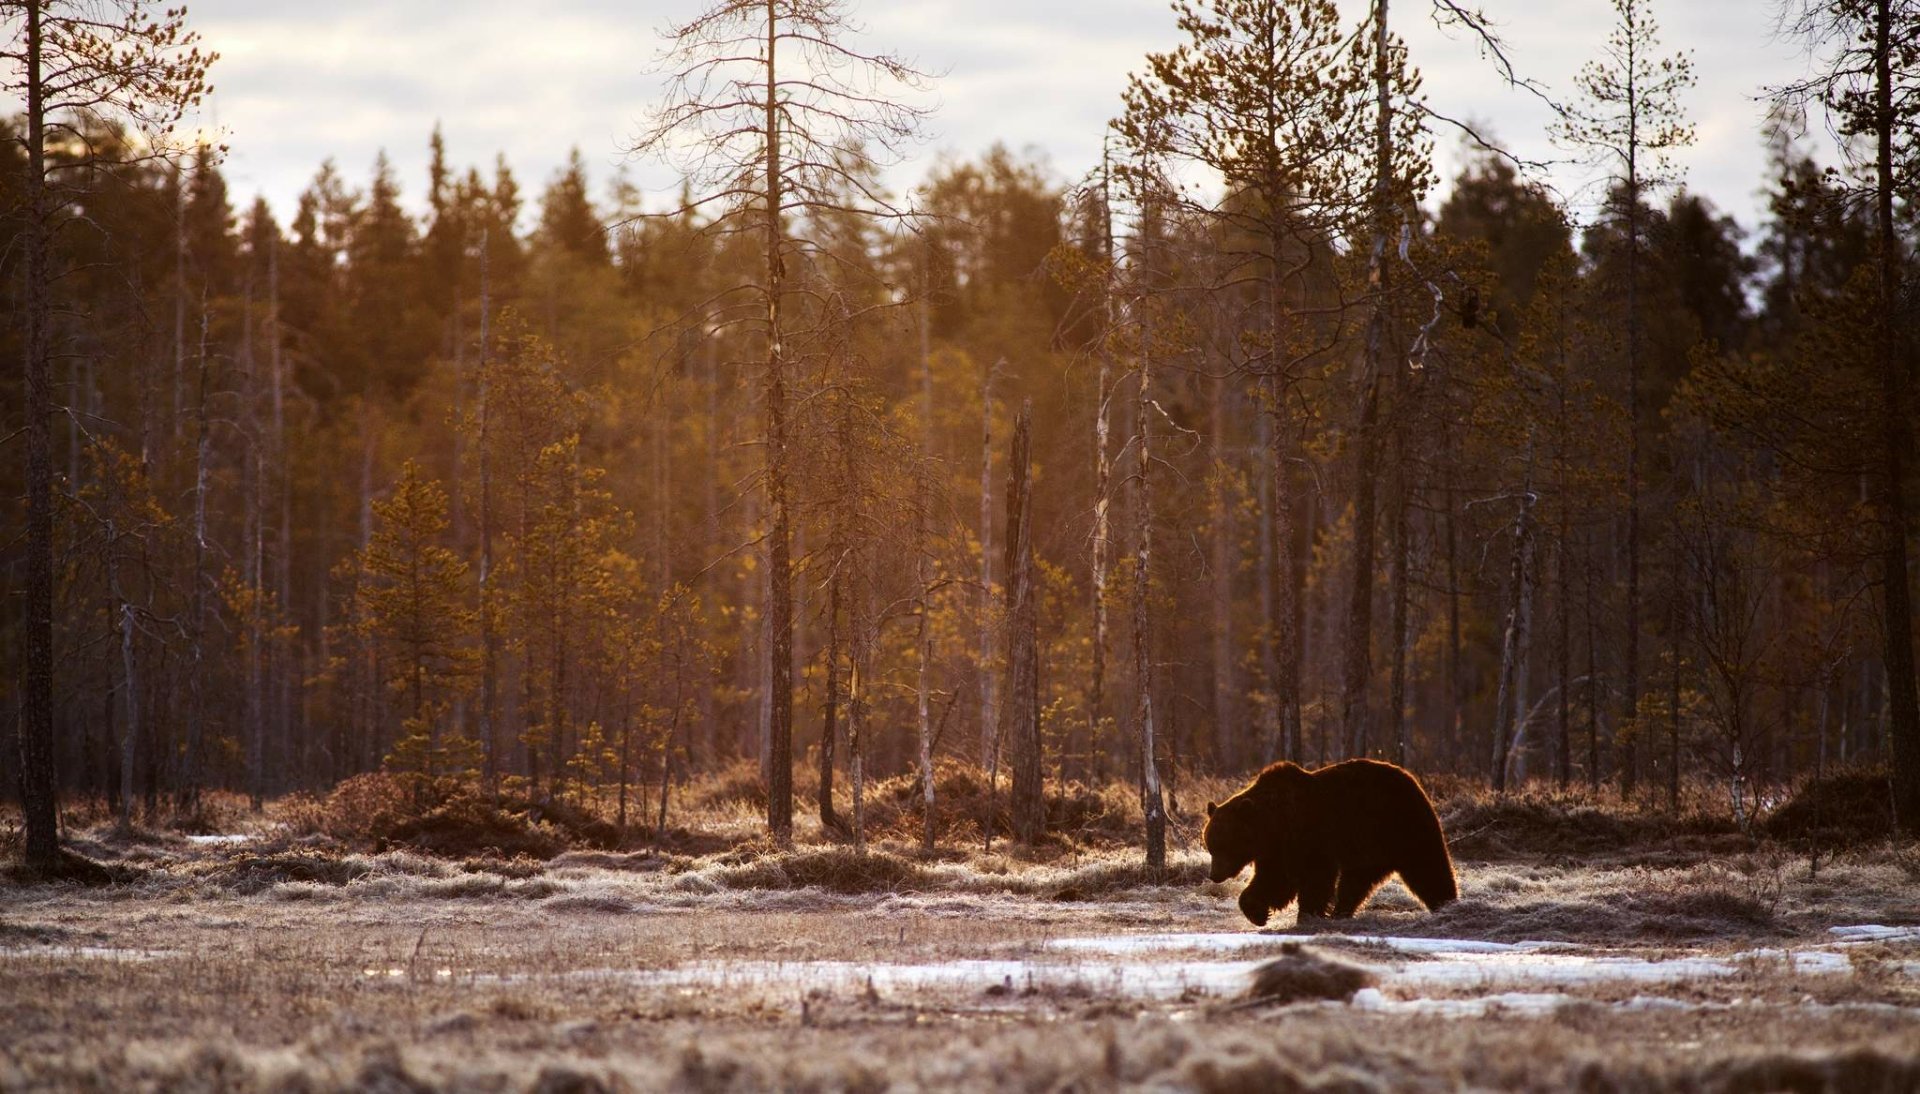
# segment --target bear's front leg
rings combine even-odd
[[[1238,900],[1239,907],[1247,919],[1257,927],[1264,927],[1269,919],[1269,904],[1256,874],[1255,880],[1249,883],[1242,891]]]
[[[1272,911],[1284,910],[1294,899],[1297,892],[1289,871],[1273,868],[1263,868],[1256,862],[1252,879],[1240,895],[1239,904],[1243,913],[1255,926],[1265,926]]]

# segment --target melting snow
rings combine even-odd
[[[1830,928],[1830,932],[1842,944],[1868,942],[1907,941],[1920,940],[1920,927],[1911,926],[1855,925]]]

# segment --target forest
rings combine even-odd
[[[1137,58],[1090,164],[1055,164],[1041,148],[925,153],[944,79],[867,31],[852,0],[695,0],[594,19],[637,42],[660,86],[619,147],[579,148],[545,179],[449,155],[460,118],[418,119],[427,172],[324,159],[288,208],[241,190],[217,126],[222,41],[150,0],[0,0],[0,352],[0,640],[0,1090],[1916,1090],[1920,1073],[1920,715],[1914,646],[1920,254],[1920,1],[1784,0],[1766,18],[1800,53],[1797,81],[1749,88],[1766,166],[1752,224],[1688,185],[1695,61],[1662,39],[1655,0],[1593,0],[1586,63],[1545,83],[1531,45],[1464,0],[1173,0],[1160,47]],[[1417,20],[1468,43],[1507,91],[1547,107],[1553,146],[1593,180],[1582,198],[1484,122],[1447,116],[1401,33]]]
[[[938,163],[910,193],[887,193],[878,172],[921,120],[922,74],[846,38],[835,4],[728,5],[675,31],[682,82],[636,153],[714,128],[668,208],[584,163],[526,187],[508,164],[450,164],[436,128],[428,178],[324,162],[283,225],[264,201],[230,193],[212,144],[164,152],[136,128],[207,79],[181,18],[147,43],[148,102],[7,121],[8,297],[8,354],[33,363],[7,380],[6,543],[9,724],[35,747],[5,750],[2,783],[109,801],[125,821],[221,788],[261,801],[375,771],[413,772],[607,808],[740,761],[758,765],[774,835],[791,832],[793,767],[817,769],[821,820],[857,831],[863,782],[955,762],[1005,770],[1013,802],[1037,801],[1042,782],[1138,782],[1147,814],[1188,777],[1365,755],[1507,785],[1581,783],[1671,805],[1697,779],[1748,813],[1799,778],[1840,764],[1892,764],[1906,817],[1920,816],[1911,611],[1912,109],[1903,83],[1880,130],[1868,47],[1847,46],[1827,82],[1775,90],[1765,222],[1740,226],[1669,168],[1687,141],[1688,66],[1635,3],[1560,114],[1610,183],[1601,212],[1585,224],[1490,143],[1441,187],[1432,145],[1460,137],[1427,114],[1416,70],[1387,26],[1346,26],[1330,3],[1177,4],[1186,43],[1145,59],[1118,108],[1105,163],[1077,180],[1004,148]],[[760,106],[699,101],[696,80],[721,75],[790,96],[769,147]],[[817,48],[886,79],[891,100],[804,82]],[[794,69],[723,59],[726,43],[794,32]],[[1844,162],[1818,163],[1802,136],[1818,124],[1843,134]],[[52,596],[51,634],[37,647],[34,597]]]

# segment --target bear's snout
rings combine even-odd
[[[1215,861],[1212,865],[1210,871],[1210,882],[1217,884],[1226,882],[1240,872],[1240,868],[1228,868],[1225,864]]]

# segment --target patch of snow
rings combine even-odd
[[[1356,935],[1309,936],[1245,931],[1209,933],[1167,933],[1055,939],[1048,943],[1049,948],[1114,956],[1163,951],[1210,950],[1229,952],[1289,943],[1379,945],[1398,952],[1425,955],[1531,953],[1563,944],[1534,941],[1504,943],[1477,940]]]
[[[1869,925],[1836,926],[1829,929],[1829,933],[1835,936],[1842,944],[1853,943],[1920,940],[1920,927],[1910,926]]]
[[[980,959],[917,964],[841,961],[698,961],[658,970],[591,969],[559,974],[567,978],[626,983],[639,987],[750,990],[775,990],[783,994],[818,990],[834,992],[903,994],[932,991],[1015,996],[1028,992],[1098,995],[1104,998],[1174,999],[1193,994],[1236,996],[1242,992],[1258,962],[1066,964],[1004,959]]]
[[[35,947],[0,947],[0,959],[34,958],[85,959],[124,962],[140,962],[177,956],[177,950],[146,950],[99,946],[50,945]]]
[[[1377,988],[1363,988],[1353,996],[1350,1004],[1356,1009],[1383,1014],[1478,1018],[1494,1013],[1536,1017],[1549,1015],[1562,1006],[1575,1000],[1563,993],[1540,993],[1510,992],[1470,998],[1426,998],[1398,999],[1389,997]]]
[[[208,835],[189,835],[185,837],[189,843],[198,846],[233,845],[253,841],[258,837],[250,834],[210,834]]]

